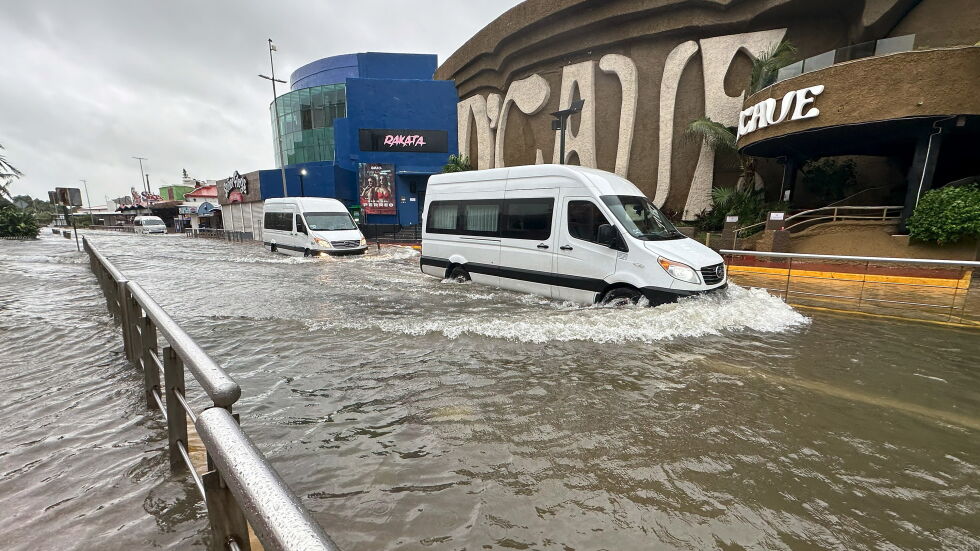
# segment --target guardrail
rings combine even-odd
[[[932,321],[939,321],[980,327],[980,280],[974,277],[974,272],[980,268],[980,261],[915,259],[765,252],[734,250],[720,250],[729,265],[729,273],[735,283],[762,288],[792,304],[841,310],[847,310]]]
[[[89,229],[129,233],[134,233],[134,226],[130,225],[119,226],[105,225],[91,225],[87,228]]]
[[[223,239],[229,241],[238,242],[249,241],[253,240],[253,232],[248,232],[231,230],[207,228],[186,228],[183,232],[185,236]]]
[[[232,407],[241,395],[240,387],[136,282],[129,281],[94,245],[83,239],[91,267],[106,298],[109,310],[122,326],[124,353],[131,364],[142,368],[146,403],[149,410],[159,410],[167,424],[170,468],[174,472],[189,472],[206,506],[212,534],[210,550],[251,550],[248,532],[249,524],[266,550],[338,550],[335,545],[239,426],[238,416],[232,414]],[[206,447],[208,471],[200,476],[191,462],[188,450],[188,417]],[[211,401],[211,405],[199,410],[192,408],[186,398],[185,368],[189,371]],[[166,345],[160,350],[157,336],[162,336]]]

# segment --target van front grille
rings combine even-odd
[[[356,248],[359,244],[359,240],[346,240],[342,241],[331,241],[332,248]]]
[[[725,277],[725,268],[724,263],[704,267],[700,270],[703,280],[706,285],[714,285],[723,281]]]

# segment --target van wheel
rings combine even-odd
[[[467,270],[460,266],[456,266],[450,271],[449,279],[457,283],[465,283],[471,280],[470,276]]]
[[[618,307],[630,305],[636,305],[639,301],[642,295],[638,290],[630,287],[620,287],[611,290],[605,293],[600,303],[605,306],[609,306]]]
[[[277,250],[276,243],[275,245],[274,243],[270,245],[270,251],[273,252],[277,252]]]
[[[311,253],[309,249],[304,249],[304,257],[310,257],[311,255]]]

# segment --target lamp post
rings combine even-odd
[[[94,217],[92,213],[92,205],[89,196],[87,185],[87,181],[83,179],[79,180],[82,182],[85,190],[86,196],[86,200],[88,204],[88,208],[90,213],[90,225],[94,225]]]
[[[286,81],[275,78],[274,65],[272,52],[277,50],[270,37],[268,40],[270,63],[271,76],[259,74],[258,76],[264,79],[271,81],[273,94],[274,125],[276,132],[277,148],[277,155],[280,165],[283,193],[283,197],[288,197],[284,164],[285,165],[282,153],[283,143],[282,145],[277,99],[276,82],[286,84]]]
[[[302,168],[299,172],[300,185],[301,191],[300,195],[305,197],[304,177],[308,174],[307,168]]]
[[[573,114],[581,112],[586,100],[581,99],[571,103],[569,108],[551,113],[555,118],[552,122],[552,129],[556,131],[560,131],[560,154],[558,164],[565,164],[565,140],[568,118]]]

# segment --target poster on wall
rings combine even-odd
[[[360,203],[365,214],[391,215],[396,214],[394,183],[395,174],[394,165],[385,164],[360,163],[359,168],[359,187]]]

